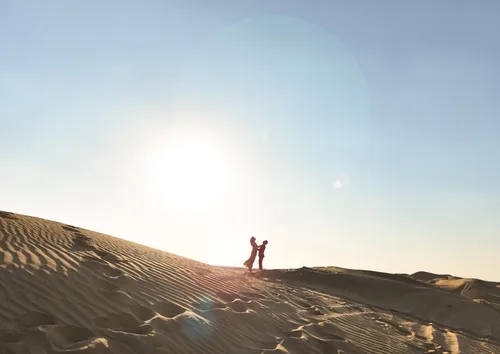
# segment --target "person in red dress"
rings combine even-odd
[[[244,262],[244,266],[248,268],[251,273],[253,265],[257,254],[258,248],[259,247],[256,242],[256,238],[252,236],[250,240],[250,245],[251,243],[252,249],[251,254],[249,259],[248,259]]]

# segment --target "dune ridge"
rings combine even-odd
[[[117,353],[356,353],[500,353],[500,289],[497,283],[425,274],[399,275],[328,267],[265,271],[261,278],[243,276],[243,270],[212,266],[99,233],[52,221],[0,211],[0,354],[25,353]]]

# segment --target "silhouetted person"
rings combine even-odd
[[[250,257],[247,261],[244,262],[244,265],[248,268],[251,273],[253,265],[257,254],[258,248],[258,246],[256,242],[256,238],[252,236],[250,240],[250,243],[252,247],[252,249]]]
[[[266,246],[268,243],[268,241],[266,239],[261,246],[260,245],[258,249],[259,259],[259,270],[262,270],[263,268],[262,263],[265,256],[264,254],[266,247]]]

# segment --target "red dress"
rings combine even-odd
[[[248,259],[244,262],[244,266],[250,268],[250,271],[252,267],[256,257],[258,249],[258,247],[257,243],[253,240],[251,242],[252,249],[251,254],[249,259]]]

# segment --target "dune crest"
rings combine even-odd
[[[211,266],[99,233],[60,223],[6,212],[0,212],[0,353],[114,353],[118,354],[147,353],[430,353],[500,353],[500,309],[497,300],[500,290],[496,284],[476,280],[427,278],[331,268],[266,271],[260,279],[243,275],[243,270]]]

